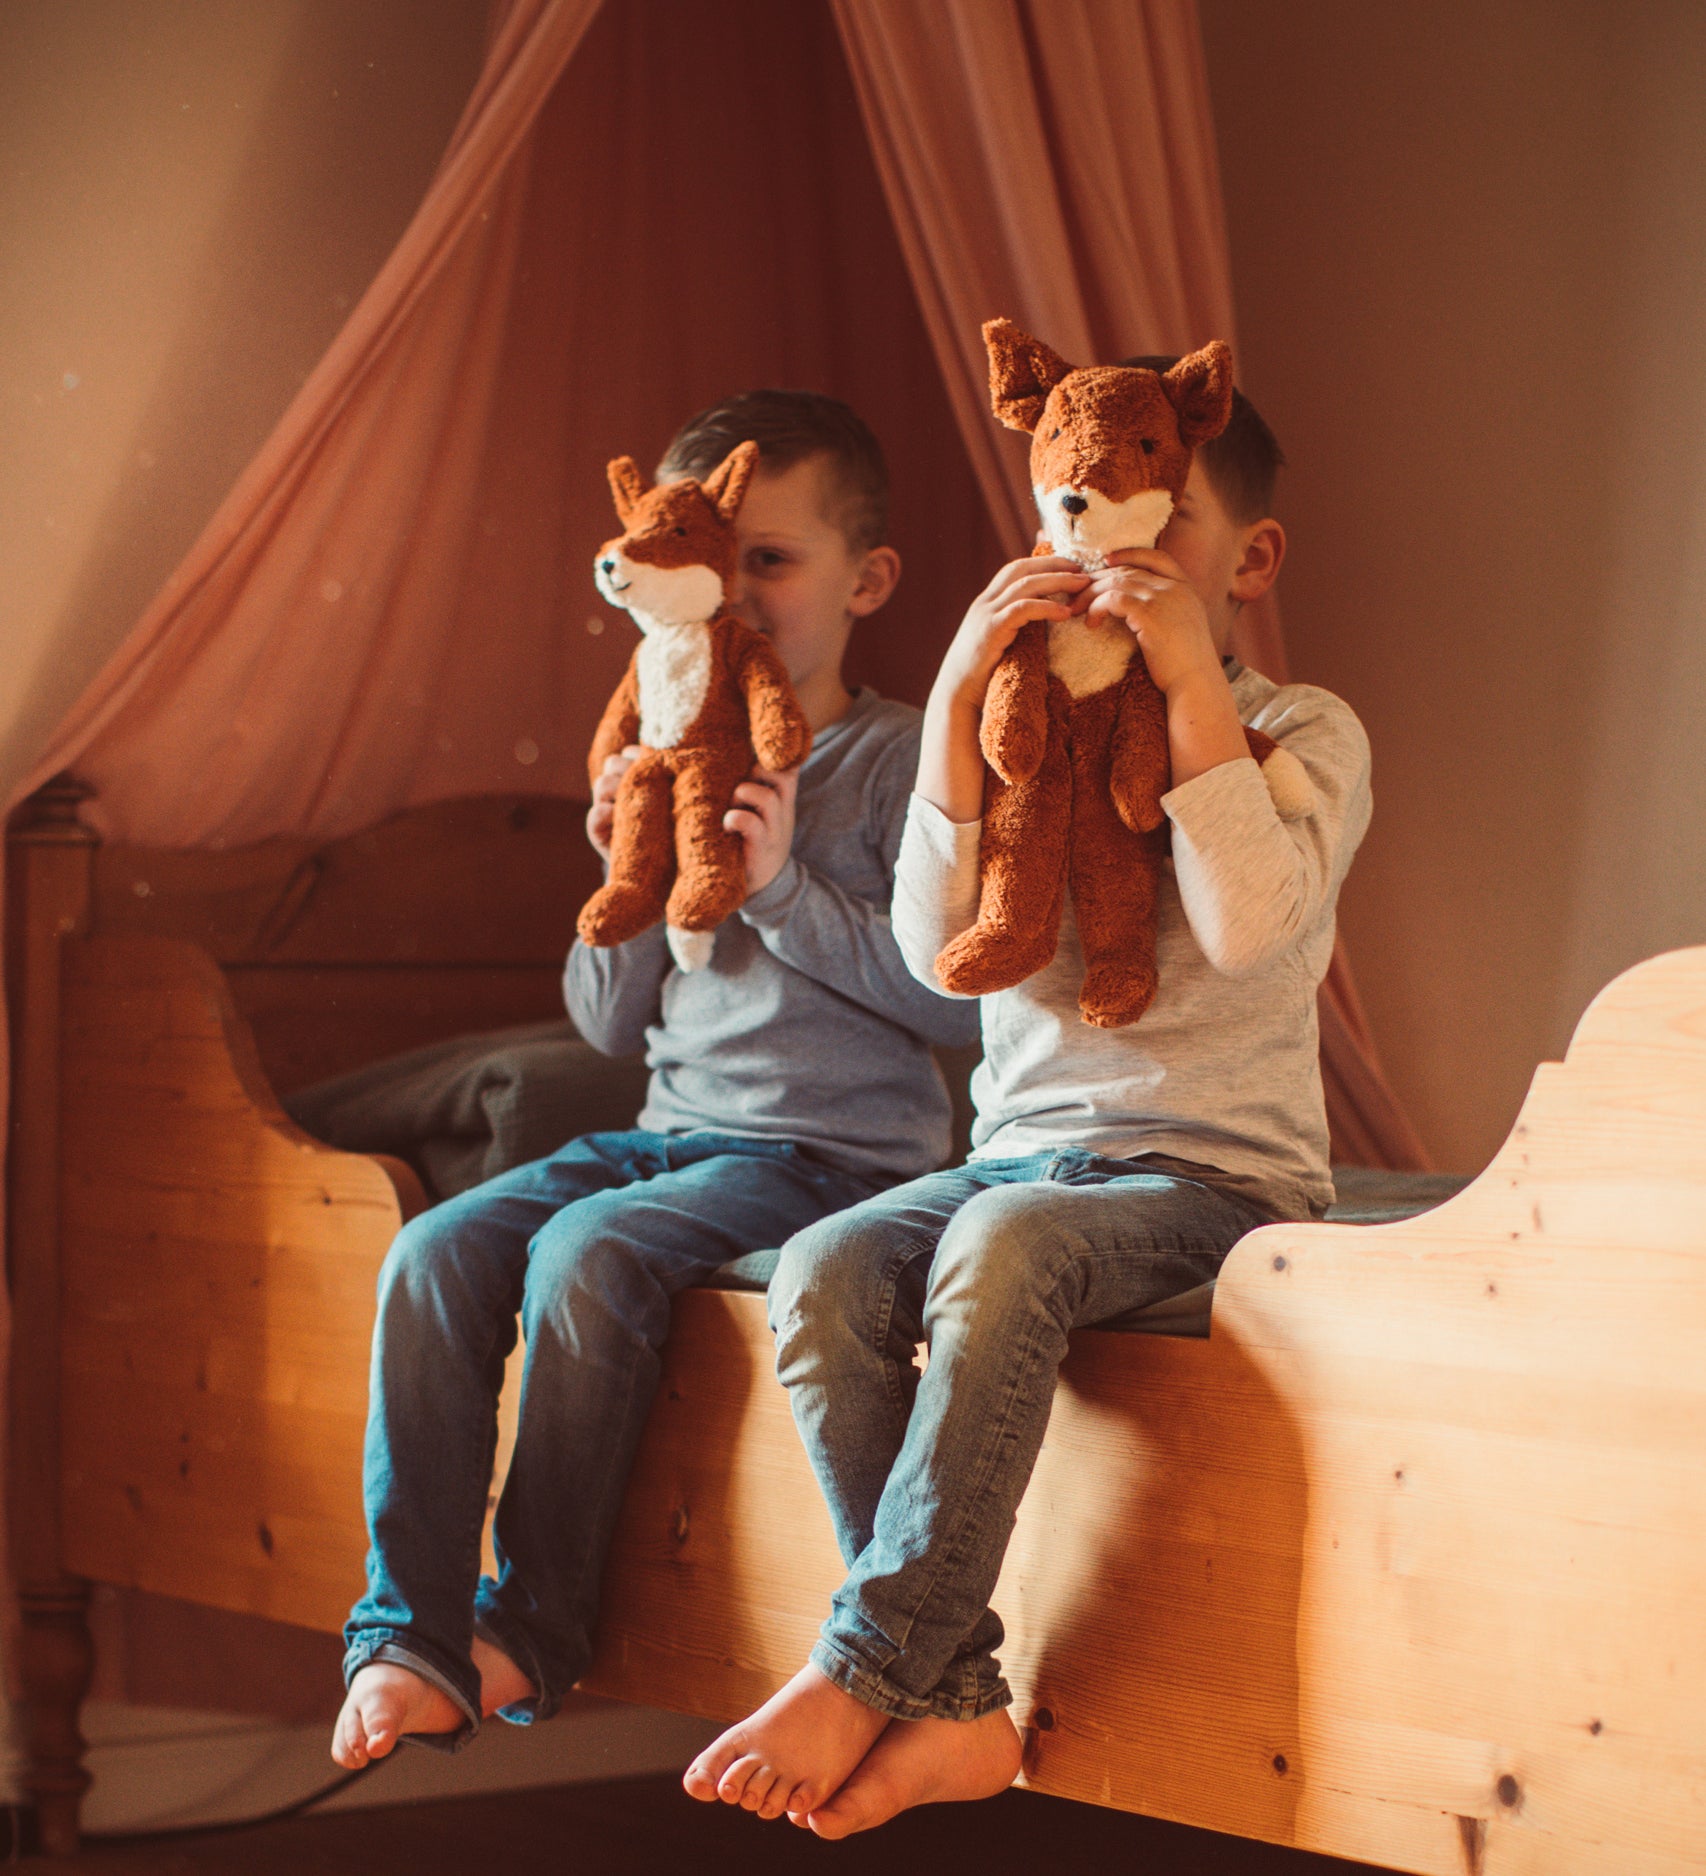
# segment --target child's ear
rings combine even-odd
[[[1051,348],[1026,334],[1005,317],[987,321],[982,328],[989,359],[991,401],[994,414],[1006,427],[1025,432],[1034,431],[1050,392],[1072,369]]]
[[[617,514],[625,527],[629,524],[634,511],[647,491],[646,478],[632,457],[623,456],[608,462],[607,475]]]
[[[1233,576],[1231,595],[1240,605],[1250,603],[1265,595],[1277,579],[1286,552],[1287,540],[1282,525],[1272,517],[1266,517],[1245,529],[1240,559]]]
[[[1177,416],[1181,441],[1192,449],[1222,433],[1231,415],[1233,380],[1231,350],[1224,340],[1215,339],[1201,349],[1179,359],[1161,378],[1162,387]]]
[[[883,545],[867,551],[862,564],[859,579],[848,605],[848,610],[857,618],[869,617],[887,603],[900,579],[901,563],[898,552],[891,546]]]
[[[714,504],[725,523],[732,521],[738,512],[759,459],[759,447],[755,441],[747,440],[738,444],[701,484],[704,493]]]

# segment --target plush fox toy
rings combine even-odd
[[[608,757],[637,741],[644,751],[624,776],[615,799],[608,882],[583,907],[576,927],[587,944],[616,946],[665,918],[672,955],[685,972],[710,960],[716,927],[742,904],[746,891],[743,843],[722,825],[736,788],[757,761],[773,770],[790,769],[808,754],[812,734],[779,658],[768,641],[723,608],[737,564],[735,520],[759,455],[756,443],[743,442],[702,482],[688,478],[650,488],[631,457],[610,462],[608,477],[624,533],[599,550],[595,581],[604,598],[628,611],[644,636],[596,731],[588,769],[595,785]]]
[[[1016,985],[1048,964],[1055,954],[1066,889],[1070,885],[1086,968],[1079,1004],[1084,1021],[1107,1028],[1133,1023],[1144,1013],[1156,990],[1156,893],[1168,838],[1161,798],[1170,785],[1166,707],[1124,622],[1078,617],[1025,625],[997,667],[986,696],[980,732],[987,773],[978,921],[940,952],[935,971],[945,989],[979,995]],[[1073,368],[1006,319],[985,324],[994,414],[1008,427],[1032,433],[1032,486],[1051,551],[1097,571],[1118,548],[1153,547],[1184,487],[1196,446],[1218,435],[1230,417],[1233,382],[1229,347],[1217,339],[1163,373],[1128,367]],[[1302,765],[1259,730],[1245,731],[1278,813],[1292,819],[1310,810],[1314,792]]]

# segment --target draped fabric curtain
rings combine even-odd
[[[610,521],[599,467],[608,454],[659,448],[680,415],[740,382],[804,382],[848,397],[895,446],[907,581],[867,649],[869,674],[916,695],[993,554],[1029,538],[1023,447],[987,416],[978,324],[998,310],[1030,324],[1069,358],[1182,347],[1232,330],[1230,286],[1200,48],[1189,0],[834,0],[834,9],[666,0],[515,0],[497,18],[486,66],[422,207],[339,336],[176,572],[61,726],[19,795],[66,767],[95,784],[91,817],[108,837],[166,846],[220,846],[283,834],[333,837],[428,799],[517,788],[583,793],[585,741],[626,656],[625,622],[597,616],[585,570]],[[1323,1061],[1339,1150],[1372,1163],[1421,1164],[1420,1148],[1384,1084],[1341,961],[1323,999]],[[1281,672],[1277,627],[1240,647],[1259,668]]]
[[[1191,350],[1213,336],[1234,340],[1233,298],[1211,114],[1194,5],[1175,0],[832,0],[883,184],[963,439],[1006,548],[1022,553],[1035,533],[1024,439],[998,431],[989,418],[981,321],[999,310],[1076,362]],[[1319,997],[1322,1067],[1336,1157],[1364,1164],[1425,1168],[1427,1153],[1384,1079],[1341,944]],[[1281,682],[1288,674],[1277,608],[1270,599],[1245,610],[1236,627],[1234,647],[1246,662]]]
[[[20,794],[73,763],[98,792],[91,817],[107,832],[166,846],[220,845],[285,832],[345,832],[403,806],[429,740],[442,731],[410,697],[423,694],[418,674],[442,661],[452,627],[494,370],[500,353],[535,122],[599,6],[599,0],[513,0],[494,31],[485,66],[420,210],[321,362],[177,570],[62,725]]]

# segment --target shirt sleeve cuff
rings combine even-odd
[[[952,871],[968,857],[975,860],[979,852],[982,825],[981,818],[964,824],[951,822],[932,802],[915,793],[909,799],[907,815],[907,833],[922,846],[923,854],[945,870]]]
[[[806,883],[805,870],[791,853],[774,878],[758,892],[748,896],[739,908],[739,916],[750,925],[760,929],[774,928],[785,922]]]
[[[1272,819],[1267,787],[1255,759],[1247,757],[1217,765],[1162,795],[1161,805],[1176,829],[1193,839],[1222,832],[1228,823],[1244,822],[1249,816]]]

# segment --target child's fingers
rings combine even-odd
[[[1041,556],[1031,555],[1009,562],[997,570],[984,589],[983,597],[992,597],[1017,579],[1043,571],[1070,572],[1079,571],[1075,562],[1056,556]]]
[[[744,840],[756,840],[768,831],[767,824],[762,815],[748,808],[732,808],[725,813],[722,823],[725,831],[738,835]]]
[[[1129,548],[1114,550],[1109,556],[1108,573],[1124,570],[1143,570],[1170,580],[1183,581],[1186,576],[1183,568],[1174,558],[1158,548]]]
[[[1023,597],[1052,596],[1067,592],[1077,592],[1090,583],[1091,576],[1069,562],[1050,563],[1061,570],[1029,572],[1012,581],[995,596],[995,604],[1004,604]]]
[[[779,793],[775,787],[748,780],[737,785],[732,796],[733,801],[755,811],[761,818],[768,818],[774,811],[779,801]]]
[[[1015,632],[1024,624],[1034,620],[1072,617],[1073,606],[1054,600],[1043,598],[1031,598],[1017,601],[995,612],[992,617],[992,623],[999,628]]]

